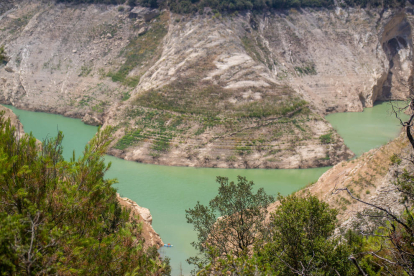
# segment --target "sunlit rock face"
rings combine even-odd
[[[26,109],[61,114],[82,119],[89,124],[114,126],[114,140],[110,153],[128,160],[165,165],[246,168],[302,168],[332,165],[353,155],[322,115],[333,112],[358,111],[371,106],[378,100],[403,99],[409,96],[412,83],[412,9],[380,11],[349,8],[246,12],[218,17],[206,13],[202,15],[183,15],[140,7],[101,5],[42,4],[41,1],[5,1],[0,7],[0,45],[5,45],[8,63],[0,66],[0,101]],[[323,134],[333,138],[321,143]]]

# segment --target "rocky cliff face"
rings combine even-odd
[[[15,127],[18,132],[19,133],[17,138],[21,137],[25,134],[24,131],[23,126],[20,121],[18,117],[14,114],[12,110],[3,106],[0,106],[0,112],[4,112],[4,118],[6,119],[10,119],[10,121],[11,125]]]
[[[149,209],[140,206],[135,202],[125,197],[121,197],[118,193],[117,198],[122,207],[128,208],[131,212],[130,217],[139,217],[139,221],[142,225],[142,233],[141,233],[145,240],[144,246],[147,248],[152,246],[156,246],[158,248],[162,247],[164,244],[159,235],[155,231],[152,227],[152,217]]]
[[[21,0],[0,8],[0,45],[4,44],[11,61],[0,68],[0,101],[25,109],[45,111],[83,119],[88,124],[114,125],[115,140],[109,153],[130,160],[157,164],[189,166],[256,168],[300,168],[332,165],[353,156],[341,139],[322,116],[329,112],[359,111],[374,104],[376,100],[407,98],[412,82],[412,9],[380,11],[355,9],[267,11],[258,13],[247,12],[223,16],[213,15],[207,12],[203,15],[180,15],[137,7],[132,10],[126,6],[43,4],[37,1]]]

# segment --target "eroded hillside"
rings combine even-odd
[[[352,156],[340,137],[323,117],[326,113],[340,111],[359,111],[379,100],[393,98],[407,98],[412,80],[412,61],[411,10],[319,9],[258,12],[247,12],[223,16],[206,11],[203,15],[179,15],[168,12],[137,7],[132,10],[127,6],[48,4],[35,1],[21,1],[3,10],[0,16],[0,45],[4,45],[9,58],[8,63],[0,68],[0,101],[22,108],[62,114],[83,119],[86,123],[112,125],[116,139],[109,153],[129,160],[169,165],[219,167],[276,168],[300,168],[333,165]]]
[[[349,229],[353,227],[356,222],[363,225],[367,224],[368,219],[363,217],[359,218],[358,213],[362,213],[372,210],[376,210],[371,206],[360,202],[350,197],[346,190],[340,190],[347,188],[354,196],[363,201],[384,208],[394,214],[401,214],[405,207],[401,200],[402,196],[396,184],[405,171],[410,171],[414,168],[410,160],[412,156],[412,148],[406,136],[406,133],[401,133],[399,137],[379,148],[373,149],[354,160],[341,162],[322,175],[317,182],[297,192],[300,195],[313,195],[326,202],[332,207],[339,211],[338,217],[340,228]],[[272,212],[280,205],[277,201],[269,206],[268,211]]]

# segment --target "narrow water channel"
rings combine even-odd
[[[171,243],[174,247],[160,249],[161,253],[170,257],[173,270],[172,275],[180,275],[182,269],[182,274],[188,274],[191,269],[186,263],[186,259],[196,253],[189,243],[197,238],[191,226],[187,224],[185,218],[185,209],[194,207],[198,200],[204,205],[216,195],[218,186],[215,182],[216,176],[227,176],[232,180],[236,180],[237,175],[242,175],[255,182],[257,188],[263,187],[268,194],[276,195],[280,193],[286,195],[291,193],[318,179],[328,168],[278,170],[248,169],[223,169],[172,167],[142,164],[123,160],[106,155],[105,160],[112,163],[112,167],[107,176],[111,178],[117,178],[119,182],[116,187],[121,195],[136,201],[139,205],[149,208],[153,217],[153,227],[158,232],[165,243]],[[390,109],[388,104],[382,103],[360,113],[344,113],[330,115],[326,117],[342,136],[350,149],[359,154],[384,144],[396,136],[401,131],[397,120],[389,113]],[[8,105],[19,117],[27,133],[32,132],[34,136],[40,140],[56,135],[58,129],[64,132],[65,137],[63,142],[65,159],[71,157],[74,149],[77,156],[82,152],[85,145],[97,131],[96,127],[85,125],[79,120],[57,115],[20,110]]]

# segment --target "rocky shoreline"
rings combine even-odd
[[[162,247],[164,244],[158,233],[156,233],[152,226],[152,217],[149,209],[140,206],[135,202],[128,198],[122,197],[117,193],[117,198],[120,204],[131,211],[130,218],[138,216],[139,220],[142,224],[142,235],[145,240],[144,246],[147,248],[152,246],[156,246],[158,248]]]

